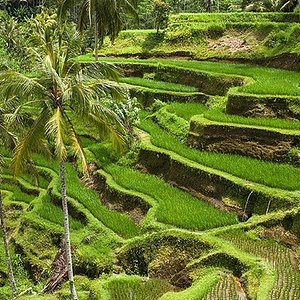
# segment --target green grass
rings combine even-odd
[[[206,106],[201,104],[193,103],[171,103],[167,105],[167,110],[172,113],[174,113],[178,116],[188,121],[194,116],[201,115],[208,120],[225,123],[239,124],[253,126],[257,126],[275,128],[290,130],[300,130],[300,121],[282,119],[260,118],[243,117],[236,115],[232,115],[224,113],[220,110],[214,109],[210,109]]]
[[[34,212],[43,219],[47,220],[60,226],[63,226],[63,213],[61,207],[57,206],[52,203],[50,197],[46,194],[41,198],[40,203],[35,205]],[[82,229],[83,225],[79,220],[75,219],[71,216],[69,216],[70,229],[75,230]]]
[[[80,182],[76,173],[71,165],[66,165],[66,176],[67,194],[71,197],[78,200],[81,203],[99,220],[106,226],[122,236],[128,238],[133,237],[139,234],[140,230],[138,226],[127,216],[115,211],[111,211],[107,208],[100,202],[100,198],[97,192],[93,190],[87,188],[83,186]]]
[[[245,234],[242,230],[238,230],[226,233],[221,237],[234,245],[239,249],[257,257],[262,258],[272,265],[276,273],[275,282],[270,297],[272,299],[300,299],[300,276],[298,270],[295,269],[291,258],[292,250],[273,240],[260,238],[253,232],[249,232]]]
[[[170,17],[170,22],[174,23],[189,22],[227,22],[225,23],[232,22],[236,23],[249,22],[297,22],[297,15],[294,13],[267,12],[261,13],[257,12],[240,12],[236,13],[185,13],[175,14]]]
[[[108,280],[103,284],[103,288],[109,291],[110,299],[119,300],[133,300],[131,299],[140,300],[157,300],[165,293],[172,290],[172,286],[166,281],[160,279],[152,278],[154,279],[143,278],[136,276],[118,275],[120,276],[114,276]]]
[[[300,181],[297,179],[300,178],[300,169],[291,166],[287,164],[280,164],[262,161],[241,156],[206,152],[199,151],[188,147],[179,142],[175,137],[165,132],[156,124],[150,120],[145,118],[147,114],[143,113],[140,128],[150,133],[152,143],[156,146],[170,150],[184,157],[203,165],[228,173],[255,183],[259,183],[267,186],[291,191],[300,190]]]
[[[235,215],[230,213],[222,212],[206,203],[199,200],[193,197],[189,194],[169,185],[162,180],[155,176],[141,173],[130,168],[116,165],[109,165],[105,167],[105,171],[111,174],[116,183],[129,190],[137,191],[150,196],[157,201],[158,205],[155,215],[160,222],[173,225],[179,227],[194,230],[201,230],[233,224],[237,222]]]
[[[194,282],[193,282],[192,286],[182,291],[178,292],[169,292],[164,295],[159,299],[162,300],[194,300],[203,299],[207,293],[214,284],[216,284],[220,277],[220,270],[212,268],[208,268],[204,270],[203,270],[201,276],[200,274],[199,279]]]
[[[195,115],[199,115],[204,113],[205,112],[209,109],[208,107],[202,104],[194,103],[180,103],[172,102],[174,103],[169,103],[167,106],[167,110],[172,113],[174,113],[179,117],[180,117],[188,121]]]
[[[39,173],[37,178],[35,178],[27,174],[24,174],[20,177],[25,180],[31,184],[35,186],[37,186],[43,189],[47,189],[48,185],[49,187],[50,180],[48,176],[48,174],[45,174]]]
[[[99,194],[95,191],[91,189],[85,187],[80,181],[76,172],[71,164],[66,164],[66,169],[65,173],[66,179],[67,195],[75,199],[86,208],[90,211],[90,213],[107,227],[123,237],[128,238],[136,236],[140,233],[140,228],[127,216],[115,211],[111,211],[107,208],[101,203]],[[36,156],[34,159],[38,165],[53,169],[54,171],[58,172],[58,163],[55,161],[50,162],[46,159],[40,156]],[[55,184],[59,184],[58,189],[60,192],[60,185],[58,180]]]
[[[237,89],[240,92],[251,94],[270,95],[300,96],[300,73],[285,70],[270,68],[256,66],[248,64],[233,64],[204,61],[182,60],[160,59],[147,59],[143,60],[118,58],[103,58],[104,61],[116,63],[127,63],[149,64],[170,66],[211,73],[215,74],[236,75],[247,77],[252,79],[246,85],[242,86]],[[78,58],[78,61],[91,61],[91,57],[87,56],[85,57]]]
[[[31,203],[35,198],[35,196],[24,193],[18,185],[11,183],[2,183],[4,182],[0,183],[0,189],[3,190],[9,191],[13,193],[10,199],[14,201],[19,201],[27,203]]]
[[[126,55],[126,57],[142,54],[142,57],[152,53],[164,57],[168,55],[178,56],[178,52],[184,53],[189,57],[191,56],[199,59],[220,57],[221,58],[236,58],[263,59],[286,53],[300,53],[299,40],[299,26],[297,13],[259,13],[250,12],[226,13],[171,14],[167,28],[159,34],[152,30],[123,30],[113,45],[107,37],[104,46],[100,51],[102,55]],[[250,48],[249,50],[237,47],[211,47],[223,38],[228,39],[228,38],[239,39],[241,43],[245,42]]]
[[[121,78],[120,81],[127,84],[137,86],[145,87],[157,90],[171,91],[178,92],[184,92],[188,93],[191,92],[195,92],[199,91],[196,88],[184,85],[155,80],[136,77],[128,77],[124,78]]]
[[[207,119],[213,121],[215,121],[225,123],[232,123],[253,126],[257,126],[274,128],[290,130],[300,130],[300,123],[299,121],[295,121],[282,119],[260,118],[251,118],[243,117],[236,115],[230,115],[218,110],[209,110],[205,112],[204,112],[203,116]]]

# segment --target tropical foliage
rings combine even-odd
[[[0,1],[0,216],[0,299],[45,300],[71,299],[75,300],[150,299],[154,300],[195,299],[261,299],[300,300],[300,274],[298,269],[300,228],[299,215],[300,183],[300,99],[298,3],[294,1],[216,0],[52,0]]]

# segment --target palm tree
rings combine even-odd
[[[297,0],[259,0],[253,2],[245,7],[246,12],[247,11],[263,12],[267,12],[270,11],[275,12],[283,11],[286,12],[293,11],[293,10],[297,5]],[[298,0],[298,6],[300,7],[300,0]],[[300,19],[300,8],[299,9],[299,21]]]
[[[8,148],[13,149],[17,143],[17,139],[14,133],[10,130],[14,125],[22,123],[26,119],[27,115],[18,114],[19,110],[17,106],[15,106],[16,102],[14,98],[12,101],[5,103],[1,103],[0,110],[0,140],[2,144],[7,146]],[[0,191],[0,222],[2,234],[5,255],[8,272],[8,276],[11,289],[13,294],[17,294],[17,289],[9,250],[9,246],[8,239],[3,206],[3,197],[1,189]],[[0,169],[2,164],[1,154],[0,157]]]
[[[98,52],[99,50],[98,46],[103,44],[105,36],[109,36],[113,42],[122,29],[125,14],[131,14],[137,19],[136,9],[138,1],[136,0],[82,0],[80,3],[78,28],[81,33],[87,24],[88,28],[94,26],[95,58],[97,62],[99,56]],[[59,16],[62,21],[69,9],[79,2],[78,1],[72,0],[63,0],[59,8]]]
[[[4,217],[3,203],[2,198],[2,193],[0,190],[0,221],[3,239],[3,242],[6,259],[6,262],[8,270],[8,275],[11,288],[13,294],[16,294],[17,292],[16,282],[15,282],[12,264],[10,254],[8,245],[7,230]]]
[[[65,163],[70,153],[74,154],[81,162],[83,172],[88,172],[88,166],[83,149],[76,131],[76,124],[80,122],[96,127],[103,138],[109,138],[119,150],[124,146],[125,140],[123,136],[125,129],[117,116],[104,105],[103,99],[111,99],[122,98],[123,90],[115,83],[108,80],[116,77],[116,71],[112,65],[101,63],[84,67],[69,62],[70,50],[67,43],[60,41],[58,30],[51,27],[39,27],[39,33],[44,44],[38,48],[41,54],[32,49],[36,60],[36,69],[38,73],[36,77],[26,75],[13,71],[5,71],[0,73],[1,94],[7,99],[11,97],[18,97],[27,101],[31,100],[31,105],[37,116],[34,123],[18,143],[15,150],[11,165],[13,173],[17,174],[29,165],[32,154],[37,152],[49,154],[52,145],[55,150],[55,154],[60,162],[61,196],[64,219],[64,237],[65,243],[71,296],[73,300],[77,299],[74,281],[70,237],[65,172]]]
[[[4,216],[3,201],[2,191],[0,189],[0,222],[2,234],[4,249],[8,271],[8,276],[11,289],[13,294],[16,294],[17,292],[16,282],[15,281],[13,269],[10,255],[8,243],[7,230]],[[0,126],[0,133],[3,133],[3,129],[1,123]],[[2,164],[1,155],[0,157],[0,165]]]

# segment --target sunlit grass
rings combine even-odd
[[[77,174],[75,170],[71,164],[66,164],[65,168],[66,170],[65,174],[66,178],[67,195],[75,199],[90,211],[92,215],[96,218],[106,226],[118,234],[124,237],[129,238],[138,235],[140,232],[140,228],[127,216],[119,212],[110,210],[101,203],[100,196],[96,191],[85,187],[80,181]],[[58,172],[58,167],[57,162],[50,162],[42,157],[35,157],[35,160],[38,165],[47,167],[52,169]],[[60,190],[60,183],[57,189]]]
[[[271,95],[277,95],[300,96],[300,73],[296,72],[279,69],[262,67],[248,64],[237,64],[203,61],[183,60],[157,59],[147,59],[143,60],[119,58],[103,58],[103,60],[109,62],[121,63],[158,64],[167,66],[171,66],[217,74],[237,75],[252,78],[254,82],[250,82],[244,86],[239,87],[237,91],[252,94]]]
[[[291,166],[287,164],[283,164],[261,161],[257,159],[249,158],[243,156],[205,152],[190,148],[179,142],[176,138],[162,130],[159,126],[150,120],[145,118],[145,114],[142,114],[142,120],[140,126],[140,128],[150,133],[152,143],[156,146],[170,150],[180,155],[198,163],[215,169],[220,170],[244,179],[271,187],[294,191],[295,190],[300,190],[300,169]]]
[[[137,191],[150,196],[157,201],[158,205],[155,215],[160,222],[173,225],[178,227],[195,230],[202,230],[233,224],[237,222],[236,217],[234,214],[223,212],[196,198],[187,193],[182,191],[177,188],[171,186],[162,180],[155,176],[141,173],[130,168],[116,165],[109,165],[104,168],[105,170],[112,175],[114,180],[120,185],[130,190]]]
[[[172,113],[174,113],[178,116],[188,121],[194,116],[199,115],[203,115],[207,119],[213,121],[227,123],[240,124],[252,126],[259,126],[266,127],[283,129],[292,130],[300,130],[300,122],[295,120],[278,119],[266,118],[260,118],[242,117],[242,116],[226,114],[220,110],[214,109],[210,109],[206,106],[201,104],[195,103],[171,103],[167,105],[167,110]]]
[[[196,88],[189,86],[178,84],[161,81],[154,80],[150,79],[146,79],[137,77],[127,77],[125,78],[121,78],[120,81],[128,84],[138,86],[145,87],[157,90],[173,91],[178,92],[195,92],[199,91]]]
[[[24,193],[18,185],[14,184],[11,182],[7,183],[5,182],[1,182],[0,185],[0,189],[3,190],[9,191],[13,193],[10,199],[14,201],[19,201],[27,203],[31,203],[35,198],[35,196]]]

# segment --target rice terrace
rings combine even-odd
[[[294,0],[78,0],[0,0],[0,300],[222,300],[300,300],[300,3]]]

